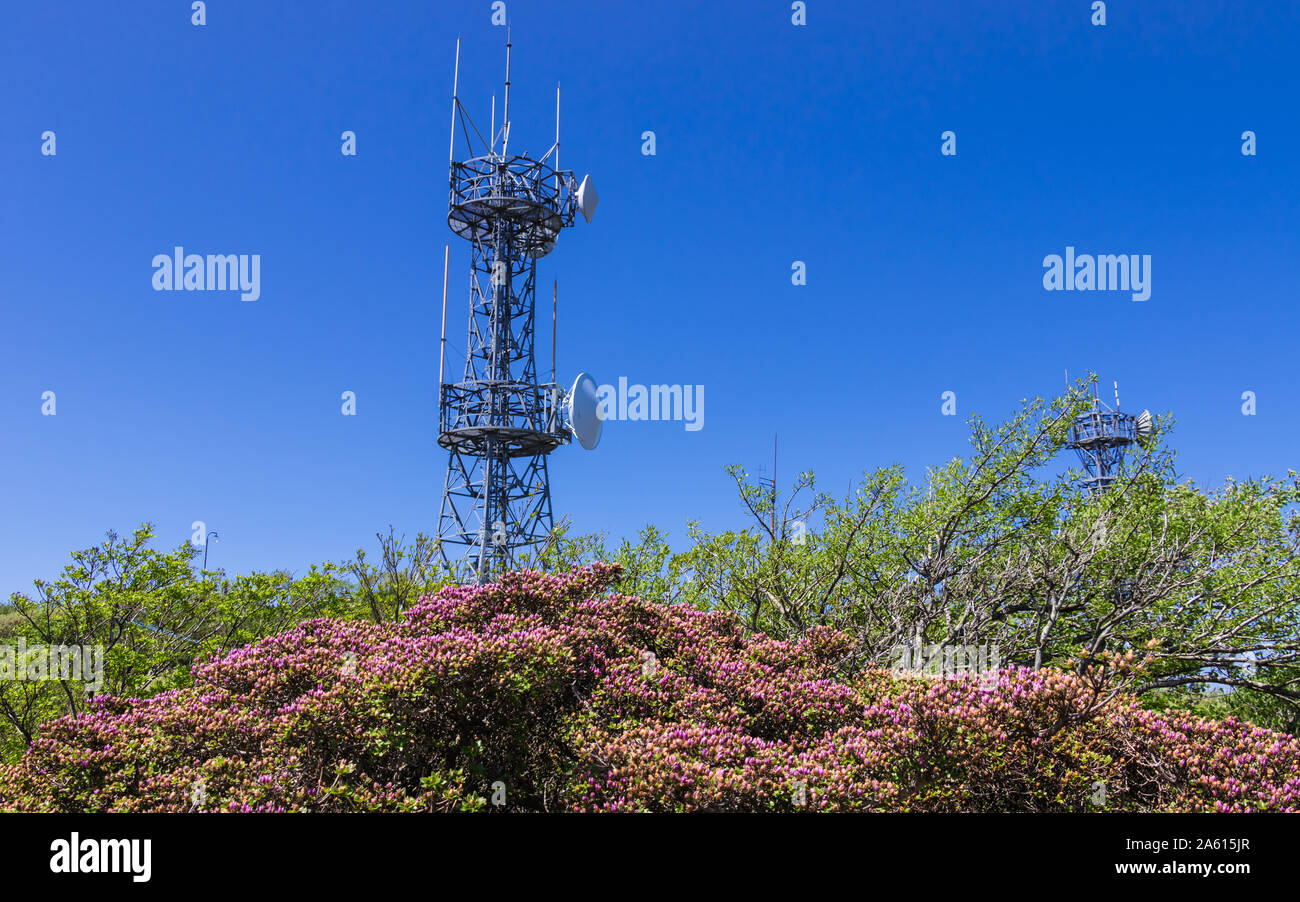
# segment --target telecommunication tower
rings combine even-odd
[[[1092,409],[1078,415],[1070,427],[1067,445],[1077,453],[1085,474],[1078,484],[1095,494],[1103,491],[1115,480],[1122,470],[1126,453],[1132,444],[1150,435],[1153,430],[1152,417],[1147,409],[1136,415],[1121,412],[1118,392],[1117,381],[1115,387],[1115,407],[1111,408],[1094,392]]]
[[[451,133],[449,227],[470,244],[471,270],[466,360],[460,381],[445,382],[447,248],[445,259],[439,379],[439,445],[449,453],[439,521],[439,545],[444,563],[463,581],[483,583],[515,566],[519,552],[537,548],[554,529],[546,456],[573,437],[588,451],[598,444],[602,424],[597,409],[595,380],[582,372],[567,392],[555,380],[555,332],[553,324],[551,382],[538,381],[535,358],[537,261],[552,251],[562,229],[574,225],[576,211],[589,223],[598,200],[589,175],[579,185],[572,171],[559,169],[559,88],[557,84],[555,142],[539,160],[510,152],[510,39],[507,33],[505,85],[501,126],[497,129],[495,96],[487,137],[482,134],[458,99],[460,42],[456,49]],[[464,140],[465,156],[457,160],[457,133]]]

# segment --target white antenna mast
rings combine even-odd
[[[560,84],[557,80],[556,107],[555,148],[554,170],[555,168],[555,184],[557,195],[560,189],[559,162],[560,132]]]
[[[442,310],[442,326],[440,351],[439,390],[440,404],[441,402],[441,387],[444,381],[444,370],[446,339],[447,284],[449,260],[449,245],[445,246],[444,269],[443,299]]]
[[[1118,391],[1118,383],[1116,379],[1113,383],[1116,403],[1115,410],[1118,411],[1120,410],[1120,401]]]
[[[496,138],[495,125],[495,94],[493,94],[491,104],[490,132],[489,130],[490,142],[489,150],[490,155],[495,153],[495,142]]]
[[[458,77],[460,42],[458,37],[456,46],[455,63],[453,86],[453,101],[451,121],[451,131],[449,147],[449,166],[454,160],[454,147],[456,120],[458,101]]]
[[[503,115],[503,156],[507,154],[508,142],[510,129],[509,110],[510,82],[510,63],[511,51],[510,28],[508,24],[507,29],[507,58],[505,88]]]

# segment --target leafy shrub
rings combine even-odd
[[[0,768],[0,808],[47,811],[479,810],[498,804],[515,810],[660,811],[911,810],[915,811],[1300,810],[1300,740],[1231,720],[1216,722],[1144,711],[1128,696],[1100,698],[1087,677],[1050,670],[1011,669],[991,679],[902,679],[876,669],[850,679],[839,675],[850,637],[821,627],[792,642],[749,636],[734,615],[603,593],[619,576],[618,567],[598,564],[562,575],[516,572],[487,587],[451,587],[422,600],[397,621],[381,623],[317,619],[195,666],[192,685],[145,699],[99,698],[87,713],[46,723],[18,765]]]

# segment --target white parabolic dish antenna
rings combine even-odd
[[[598,196],[589,173],[583,179],[577,191],[576,203],[579,210],[587,223],[591,223],[598,201]]]
[[[1154,430],[1154,426],[1151,414],[1148,410],[1144,410],[1136,417],[1136,433],[1138,437],[1145,438],[1150,436]]]
[[[592,376],[584,372],[577,376],[568,397],[568,407],[570,431],[584,449],[589,450],[595,449],[599,442],[603,425],[598,409],[597,384]]]

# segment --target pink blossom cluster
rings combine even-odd
[[[884,810],[889,811],[1300,810],[1300,740],[1243,723],[1150,713],[1126,696],[1098,706],[1088,682],[1055,670],[1005,669],[994,679],[913,680],[876,669],[848,680],[837,670],[852,640],[821,628],[792,643],[748,635],[734,616],[607,593],[618,568],[596,564],[567,574],[513,573],[486,587],[454,587],[424,599],[396,624],[319,619],[195,666],[193,686],[145,699],[100,698],[88,714],[47,723],[17,766],[0,768],[0,809],[34,811],[440,811],[444,810],[717,811]]]

